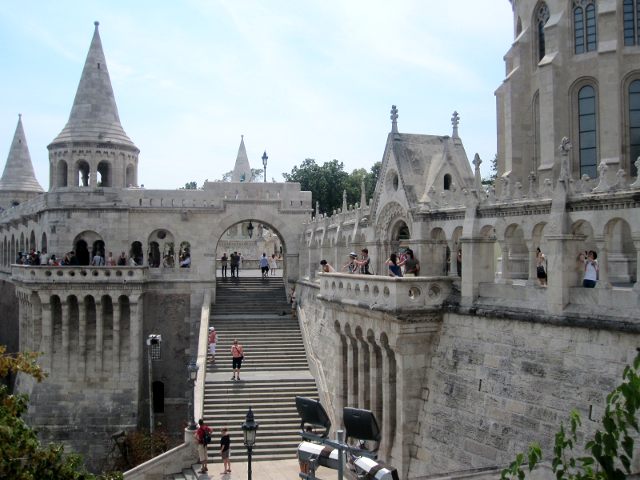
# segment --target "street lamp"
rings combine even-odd
[[[266,173],[267,169],[267,163],[268,157],[265,150],[262,157],[262,161],[264,169],[264,182],[266,182],[267,177]]]
[[[188,374],[188,382],[191,388],[191,399],[189,404],[188,413],[188,430],[195,430],[197,429],[194,416],[194,399],[195,383],[197,378],[199,367],[195,361],[191,360],[187,366]]]
[[[254,420],[254,416],[251,407],[250,407],[246,415],[245,421],[241,427],[243,432],[244,438],[244,445],[246,446],[248,454],[248,480],[251,480],[252,476],[251,463],[253,446],[255,445],[256,435],[257,430],[259,426]]]
[[[253,226],[251,221],[250,221],[247,229],[248,231],[249,238],[252,238],[253,234],[254,226]]]

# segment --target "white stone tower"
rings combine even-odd
[[[614,180],[620,169],[629,178],[637,175],[634,163],[640,153],[640,29],[640,0],[601,1],[591,0],[511,0],[514,18],[514,42],[505,56],[506,74],[504,82],[496,91],[498,111],[498,173],[525,184],[532,172],[539,183],[548,178],[556,180],[560,172],[560,153],[557,147],[565,136],[574,144],[569,159],[571,177],[576,180],[586,175],[593,179],[604,171]]]
[[[241,135],[241,141],[238,152],[231,180],[233,182],[251,182],[252,178],[251,168],[249,163],[243,138]]]
[[[42,193],[43,189],[35,177],[34,171],[22,123],[21,114],[19,118],[2,177],[0,179],[0,210],[6,209],[19,204]]]
[[[48,146],[50,166],[50,189],[69,187],[100,187],[123,188],[137,185],[138,158],[139,150],[127,135],[121,125],[98,29],[99,22],[95,22],[95,30],[78,87],[68,122],[62,131]]]

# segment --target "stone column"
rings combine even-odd
[[[512,283],[511,280],[511,275],[509,257],[509,248],[508,244],[505,239],[498,242],[502,250],[501,275],[501,283],[504,283],[508,284]]]
[[[112,302],[113,308],[113,332],[112,336],[113,352],[113,362],[112,360],[113,368],[113,372],[116,377],[119,376],[120,370],[120,320],[121,316],[120,305],[118,298],[117,298]]]
[[[536,250],[537,246],[533,240],[527,240],[526,243],[529,252],[528,271],[528,279],[526,283],[528,285],[537,285],[537,267],[536,263],[537,261],[536,254]]]
[[[130,361],[131,368],[129,373],[134,377],[131,379],[140,383],[142,371],[143,328],[143,297],[140,295],[132,295],[129,297],[130,305]]]
[[[95,362],[95,369],[96,375],[102,373],[103,369],[103,354],[104,332],[104,317],[103,306],[101,300],[96,299],[95,303],[96,325],[96,333],[95,337],[96,339]]]
[[[382,379],[382,395],[383,399],[382,418],[382,439],[381,448],[383,452],[383,458],[389,459],[392,451],[396,427],[396,371],[395,356],[393,352],[386,341],[384,337],[381,343],[383,344],[382,353],[383,372]]]
[[[78,374],[82,379],[86,379],[87,367],[86,369],[87,359],[87,352],[86,341],[87,335],[86,330],[87,328],[86,311],[87,306],[83,297],[78,297],[78,340]]]
[[[460,240],[462,251],[462,276],[461,285],[462,303],[465,305],[472,305],[479,295],[479,287],[480,283],[492,283],[495,281],[494,248],[495,239],[489,238],[475,237],[477,238],[461,238]]]
[[[18,334],[18,345],[19,351],[24,352],[26,349],[27,332],[26,331],[26,306],[25,295],[20,291],[16,291],[16,295],[18,299],[18,319],[19,323]]]
[[[599,269],[599,279],[596,285],[596,288],[611,288],[608,271],[608,256],[606,239],[602,236],[594,237],[597,248],[597,252],[598,258],[597,258]]]
[[[382,356],[380,350],[380,346],[376,344],[375,337],[371,336],[368,339],[370,345],[369,347],[370,355],[370,408],[380,422],[382,418]]]
[[[53,335],[52,314],[51,310],[50,297],[46,296],[42,301],[42,337],[41,348],[43,352],[43,367],[48,368],[50,372],[53,365]]]
[[[70,319],[69,306],[67,300],[61,300],[61,326],[62,346],[61,359],[63,372],[68,375],[69,371],[69,359],[70,355],[69,346],[69,323]]]
[[[636,250],[636,282],[634,285],[634,291],[640,291],[640,274],[639,276],[640,270],[640,236],[638,237],[634,237],[633,240],[634,246]],[[637,178],[640,179],[640,173]]]
[[[566,305],[570,303],[570,289],[575,286],[576,255],[579,250],[578,245],[582,238],[571,235],[546,235],[547,253],[546,252],[548,278],[547,299],[547,310],[553,314],[561,314]]]

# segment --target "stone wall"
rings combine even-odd
[[[12,283],[0,278],[0,311],[2,314],[0,317],[0,345],[6,345],[9,352],[14,352],[18,351],[19,339],[18,333],[19,327],[18,303],[15,292],[15,288]]]
[[[393,449],[387,450],[383,444],[380,451],[382,459],[391,463],[403,473],[404,479],[455,471],[506,465],[532,441],[539,441],[548,460],[553,447],[553,438],[562,420],[567,424],[570,411],[576,409],[583,418],[582,432],[588,434],[598,427],[607,394],[620,382],[624,367],[634,359],[639,336],[627,321],[623,328],[606,321],[598,328],[597,318],[587,324],[567,318],[553,322],[542,314],[514,317],[505,312],[481,316],[459,312],[444,313],[441,323],[429,324],[438,331],[421,339],[425,356],[408,355],[402,331],[408,327],[426,324],[405,314],[393,320],[369,309],[352,309],[348,314],[343,306],[318,299],[320,288],[312,282],[299,283],[300,318],[312,368],[318,381],[321,402],[330,413],[335,430],[341,425],[339,412],[345,401],[355,407],[361,399],[359,393],[346,399],[344,392],[349,389],[344,378],[343,349],[336,323],[346,321],[355,326],[364,318],[373,332],[388,332],[396,363],[395,394],[401,401],[395,402],[396,418]],[[393,427],[379,418],[382,428]],[[389,435],[383,431],[383,439]]]

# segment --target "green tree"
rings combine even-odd
[[[573,450],[578,444],[578,429],[581,425],[581,418],[577,411],[571,411],[569,432],[562,423],[555,437],[551,467],[558,480],[568,479],[572,480],[601,479],[614,480],[625,479],[631,472],[631,463],[634,453],[634,436],[640,433],[637,415],[640,408],[640,348],[633,362],[624,369],[622,383],[607,396],[605,410],[601,422],[602,430],[598,429],[584,447],[585,456],[573,456]],[[530,473],[542,459],[542,450],[538,444],[532,444],[526,453],[519,453],[510,466],[502,471],[501,479],[524,479],[526,475],[522,465],[526,462]]]
[[[344,164],[336,159],[319,166],[314,159],[306,158],[300,166],[295,166],[290,173],[283,173],[284,180],[292,182],[300,182],[302,190],[312,191],[312,202],[315,208],[316,201],[320,203],[320,213],[327,213],[331,214],[334,210],[342,207],[343,199],[343,191],[347,191],[347,204],[359,203],[361,196],[361,183],[364,178],[367,198],[372,195],[380,170],[380,162],[376,163],[368,173],[365,169],[356,169],[350,174],[344,171]]]
[[[12,395],[6,385],[0,385],[0,478],[23,480],[42,479],[73,480],[114,479],[123,477],[118,473],[106,476],[95,476],[87,472],[82,463],[82,459],[79,455],[65,453],[63,446],[55,444],[44,446],[38,441],[35,431],[26,424],[22,418],[28,407],[28,396],[23,394]],[[5,346],[0,345],[0,378],[6,378],[10,374],[24,373],[33,377],[39,382],[45,378],[45,374],[36,362],[37,354],[31,353],[7,354]]]
[[[251,181],[254,182],[261,180],[262,180],[263,173],[263,169],[259,169],[251,168]],[[233,175],[233,170],[227,172],[222,176],[221,181],[224,182],[230,182]]]
[[[491,167],[490,174],[489,176],[482,179],[481,183],[484,185],[489,185],[494,184],[497,177],[497,166],[498,156],[497,153],[491,161]]]
[[[196,181],[191,181],[184,184],[186,185],[181,189],[190,190],[195,190],[199,187],[198,186]]]

